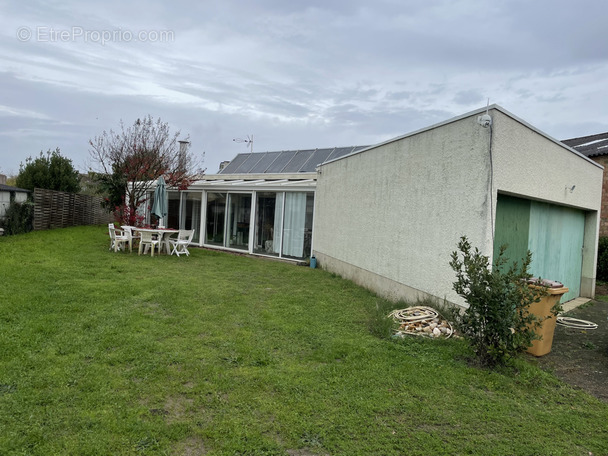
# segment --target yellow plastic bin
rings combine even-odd
[[[554,333],[556,325],[556,317],[550,312],[554,305],[558,303],[562,296],[570,290],[564,286],[555,288],[546,288],[547,294],[542,297],[540,301],[530,305],[529,312],[534,315],[543,320],[539,327],[534,330],[540,338],[532,341],[532,345],[526,352],[538,357],[548,354],[551,350]],[[528,285],[534,288],[541,288],[533,285]]]

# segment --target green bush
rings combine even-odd
[[[535,331],[540,322],[534,315],[527,313],[531,303],[538,302],[547,291],[542,288],[530,288],[526,282],[531,276],[528,271],[531,260],[530,251],[520,264],[514,263],[509,269],[504,270],[507,260],[504,256],[506,245],[502,247],[493,267],[490,267],[489,258],[481,254],[477,248],[473,249],[464,235],[458,245],[458,251],[452,252],[450,265],[456,273],[457,279],[453,286],[455,291],[470,305],[461,316],[458,326],[473,349],[480,364],[489,367],[506,364],[513,356],[531,346],[533,340],[537,338]]]
[[[597,271],[596,276],[598,281],[608,281],[608,237],[600,237],[598,245],[598,252]]]
[[[80,192],[80,179],[79,172],[74,168],[70,159],[62,156],[59,148],[53,151],[49,149],[45,155],[41,150],[39,157],[35,158],[27,157],[25,166],[21,164],[19,173],[16,179],[16,183],[17,187],[27,189],[33,192],[35,188],[40,188],[52,190],[76,193]]]
[[[0,228],[4,228],[4,235],[12,235],[26,233],[33,230],[33,225],[34,203],[27,201],[22,203],[14,202],[13,200],[8,208],[4,218],[0,219]]]

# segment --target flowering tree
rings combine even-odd
[[[93,177],[99,184],[102,192],[106,194],[106,203],[125,224],[137,225],[137,209],[145,202],[147,194],[160,176],[164,177],[168,187],[172,187],[182,190],[187,188],[195,177],[194,170],[198,163],[189,151],[187,141],[178,141],[179,131],[172,134],[167,123],[162,122],[161,119],[153,120],[150,115],[142,119],[137,119],[132,126],[126,127],[120,121],[120,131],[105,131],[99,136],[89,141],[91,158],[99,170],[92,172]]]

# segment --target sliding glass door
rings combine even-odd
[[[181,200],[182,192],[174,191],[167,191],[168,203],[168,213],[165,221],[167,228],[180,229],[179,220],[180,222],[180,214]]]
[[[201,212],[202,198],[200,192],[184,192],[182,195],[182,218],[180,222],[180,229],[190,230],[194,230],[193,240],[194,244],[199,242],[200,234]]]
[[[311,253],[314,193],[310,192],[279,192],[265,191],[249,193],[207,193],[207,211],[205,243],[265,255],[297,259],[308,258]],[[254,245],[250,246],[250,232],[254,228],[251,239]],[[253,221],[251,215],[253,206],[255,211]]]
[[[207,197],[206,226],[205,243],[214,245],[223,246],[224,242],[225,212],[227,197],[227,193],[216,193],[208,192]]]
[[[311,251],[312,229],[313,216],[314,196],[312,193],[297,192],[286,192],[285,197],[282,247],[282,256],[296,258],[305,258],[310,256]]]
[[[281,247],[283,201],[284,197],[284,193],[268,192],[257,193],[256,208],[256,233],[255,238],[254,253],[279,256]]]
[[[226,229],[228,234],[226,247],[236,248],[242,250],[249,250],[249,236],[252,198],[251,194],[244,194],[228,193],[228,221]]]

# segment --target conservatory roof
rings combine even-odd
[[[301,191],[312,190],[316,187],[315,173],[308,173],[297,178],[275,175],[264,176],[256,175],[223,176],[219,174],[217,175],[206,175],[203,179],[193,182],[189,189],[197,189],[216,190],[225,189],[230,191],[245,190],[267,190],[281,191],[295,188]]]

